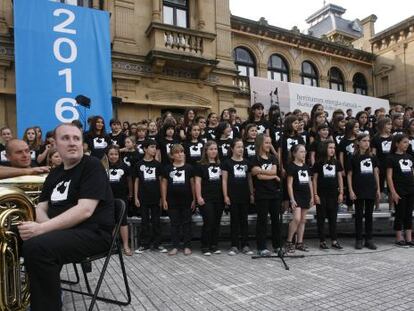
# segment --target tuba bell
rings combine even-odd
[[[30,301],[28,277],[25,271],[21,255],[21,240],[18,234],[17,225],[23,221],[33,221],[35,217],[34,207],[38,200],[45,177],[46,176],[24,176],[20,177],[0,180],[0,311],[17,310],[15,311],[27,310]]]

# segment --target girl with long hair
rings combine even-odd
[[[183,143],[183,146],[185,150],[186,160],[187,163],[194,166],[200,161],[202,157],[203,145],[204,145],[200,138],[200,128],[197,124],[193,124],[193,125],[188,126],[187,136],[187,140]]]
[[[231,150],[230,146],[232,142],[232,140],[230,136],[232,129],[229,123],[227,122],[220,122],[216,129],[216,142],[217,142],[220,161],[223,161],[231,157]]]
[[[97,159],[102,159],[104,156],[108,147],[111,145],[110,137],[106,134],[105,125],[104,119],[100,116],[94,116],[91,121],[90,128],[88,132],[85,136],[85,142],[88,146],[88,150],[90,151],[90,155],[99,158]]]
[[[244,154],[244,158],[245,158],[250,161],[252,158],[256,157],[255,146],[255,142],[258,132],[257,133],[257,128],[255,124],[249,124],[245,127],[244,138],[243,136]]]

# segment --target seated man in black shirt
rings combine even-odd
[[[34,175],[46,173],[49,171],[49,168],[45,166],[39,167],[32,167],[32,162],[29,147],[25,141],[17,139],[11,139],[7,144],[5,149],[6,153],[6,158],[10,161],[0,166],[0,179],[6,178],[10,178],[25,175]]]
[[[110,245],[114,221],[114,202],[108,179],[104,168],[98,159],[83,155],[82,134],[78,128],[71,124],[62,124],[55,129],[56,148],[61,156],[63,163],[51,171],[46,180],[36,210],[36,221],[23,222],[18,228],[23,242],[23,255],[30,281],[31,311],[61,310],[60,272],[63,265],[108,250]]]

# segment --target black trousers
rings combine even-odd
[[[260,200],[256,200],[257,216],[256,228],[257,248],[259,251],[265,249],[266,249],[267,224],[269,212],[271,217],[272,239],[272,245],[274,249],[281,247],[281,228],[280,217],[281,203],[280,196],[276,197],[278,198],[272,199]]]
[[[60,272],[63,265],[78,261],[88,256],[91,256],[109,250],[111,239],[111,233],[105,231],[75,228],[51,232],[31,238],[23,242],[23,255],[30,282],[31,306],[31,311],[56,311],[62,309],[61,296]]]
[[[363,219],[365,216],[365,240],[372,240],[373,224],[373,212],[375,200],[373,199],[356,199],[355,202],[355,222],[356,240],[363,240]]]
[[[181,237],[183,242],[183,247],[187,248],[191,247],[191,240],[192,236],[191,225],[192,217],[191,202],[187,204],[173,204],[175,205],[169,204],[169,206],[174,206],[174,208],[169,208],[168,213],[170,218],[171,236],[172,244],[174,248],[179,248]]]
[[[218,243],[218,239],[220,230],[221,219],[224,207],[223,202],[205,202],[204,206],[200,206],[200,211],[203,219],[203,223],[201,237],[201,247],[202,251],[212,250],[217,247]]]
[[[401,199],[399,200],[398,204],[395,205],[395,211],[394,230],[398,231],[405,230],[411,230],[412,228],[412,215],[414,204],[414,194],[408,194],[406,195],[400,195]]]
[[[230,205],[230,216],[231,238],[231,246],[239,248],[241,245],[241,248],[248,245],[248,217],[249,203],[235,203]]]
[[[338,209],[337,196],[327,196],[321,195],[320,198],[321,204],[316,205],[316,210],[318,235],[321,242],[325,242],[325,229],[324,231],[325,223],[325,219],[328,218],[329,228],[330,239],[334,241],[337,240],[337,215]]]
[[[142,223],[141,221],[140,240],[140,245],[144,247],[150,247],[151,241],[155,249],[160,245],[161,241],[161,228],[160,221],[161,209],[159,204],[152,204],[150,205],[141,205],[140,209],[141,213]]]

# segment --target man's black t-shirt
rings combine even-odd
[[[118,164],[110,164],[109,167],[108,175],[110,183],[114,198],[118,198],[120,199],[127,200],[129,191],[128,184],[128,177],[130,177],[130,168],[122,162]]]
[[[208,164],[200,164],[196,167],[195,171],[195,175],[201,178],[202,180],[201,184],[202,196],[205,202],[218,203],[223,202],[222,185],[221,169],[219,164],[213,163]]]
[[[338,196],[338,186],[339,188],[338,179],[338,172],[344,171],[339,161],[335,160],[332,160],[325,163],[317,162],[313,168],[314,173],[318,173],[317,187],[317,191],[319,196]]]
[[[413,157],[408,154],[390,154],[387,159],[387,168],[392,168],[393,172],[392,179],[394,183],[394,187],[396,191],[400,195],[406,195],[413,192],[414,186],[413,163]]]
[[[89,199],[100,200],[91,217],[76,226],[78,227],[96,229],[100,228],[111,232],[114,225],[114,206],[113,197],[108,177],[104,168],[98,159],[88,156],[83,156],[81,162],[74,167],[68,170],[64,170],[63,164],[51,170],[45,181],[39,201],[43,203],[47,201],[49,206],[48,213],[49,218],[55,217],[66,211],[77,204],[79,199]]]
[[[232,204],[235,203],[243,203],[247,204],[250,199],[250,191],[248,181],[248,175],[250,171],[250,167],[248,161],[244,159],[241,161],[235,161],[231,158],[223,162],[221,166],[222,170],[228,172],[228,178],[227,182],[228,188],[228,195]]]
[[[174,208],[176,206],[182,206],[190,203],[193,199],[191,184],[191,180],[194,176],[193,169],[191,165],[186,164],[182,166],[177,167],[172,164],[167,164],[164,168],[162,172],[162,177],[167,179],[167,200],[170,208]]]
[[[134,176],[139,179],[138,195],[141,205],[148,205],[159,204],[160,200],[160,183],[161,169],[161,165],[158,161],[154,160],[150,161],[140,160],[134,170]]]
[[[253,176],[253,182],[255,193],[255,200],[262,200],[273,199],[277,197],[280,189],[280,186],[276,179],[268,180],[261,180],[256,177],[258,176]],[[277,165],[277,159],[273,155],[269,155],[269,159],[265,159],[259,156],[252,159],[251,163],[251,167],[259,167],[265,170],[271,170],[273,165]]]
[[[352,184],[353,190],[358,199],[375,199],[376,197],[377,186],[374,173],[374,169],[378,166],[378,162],[376,156],[364,155],[354,155],[349,158],[348,171],[352,169]]]

